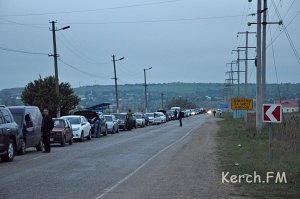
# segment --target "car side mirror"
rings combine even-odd
[[[84,122],[80,125],[82,126],[87,124],[88,123]]]

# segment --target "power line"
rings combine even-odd
[[[1,15],[0,17],[16,17],[33,16],[49,15],[60,14],[66,14],[79,13],[90,12],[94,12],[110,10],[122,9],[129,8],[140,7],[156,5],[165,4],[182,1],[183,0],[168,0],[164,1],[160,1],[148,3],[134,4],[121,6],[102,8],[95,9],[77,10],[67,11],[55,12],[37,13],[19,14]]]
[[[290,36],[288,31],[287,30],[286,26],[283,23],[282,26],[283,24],[283,29],[286,35],[290,45],[299,64],[300,64],[300,57],[298,53],[296,48],[295,47],[293,42]],[[279,19],[279,20],[283,21],[282,20],[281,16],[274,2],[274,0],[272,0],[273,5],[275,8],[275,10]]]
[[[245,16],[245,15],[240,14],[238,15],[231,15],[221,16],[203,17],[186,18],[168,19],[149,20],[127,21],[120,21],[102,22],[67,22],[67,24],[74,25],[101,25],[120,24],[133,24],[148,23],[152,23],[171,22],[175,22],[188,21],[207,20],[218,19],[235,18]]]
[[[22,23],[10,20],[4,18],[0,18],[0,20],[7,22],[8,23],[1,23],[4,24],[8,24],[17,25],[29,27],[34,28],[44,28],[42,29],[48,28],[48,27],[35,24],[30,24]]]
[[[100,63],[97,63],[88,59],[87,59],[81,55],[83,54],[78,51],[74,49],[77,49],[75,48],[70,48],[58,35],[57,37],[60,41],[63,46],[67,49],[74,55],[78,58],[86,63],[97,65],[102,64],[108,64],[104,62]]]
[[[15,49],[3,47],[0,46],[0,50],[12,52],[27,54],[36,55],[42,55],[47,56],[50,55],[46,53],[36,52],[27,51]]]
[[[275,37],[273,34],[272,42],[267,45],[267,48],[271,46],[269,45],[273,45],[271,44],[275,43],[276,40],[281,36],[282,32],[282,31]],[[291,21],[286,24],[288,25],[285,25],[285,29],[286,28],[291,24],[292,24],[292,23],[300,13],[300,11],[298,11],[294,17],[290,20]]]
[[[91,77],[105,79],[112,79],[107,77],[101,76],[99,76],[85,71],[80,69],[79,68],[72,65],[66,62],[60,58],[57,60],[59,61],[63,64],[75,70],[76,70],[76,71]]]

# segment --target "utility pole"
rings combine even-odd
[[[238,92],[237,96],[240,97],[240,72],[244,72],[246,71],[241,71],[240,68],[240,51],[246,51],[244,50],[236,49],[238,50],[233,50],[231,51],[236,51],[238,55],[237,62],[237,67],[238,67],[237,71],[233,71],[238,73],[238,79],[237,77],[238,85]]]
[[[111,61],[113,61],[114,73],[114,78],[111,79],[114,79],[115,83],[115,88],[116,104],[116,110],[118,114],[119,112],[119,101],[118,90],[117,79],[118,81],[116,70],[116,61],[119,61],[124,59],[124,57],[121,58],[117,60],[115,59],[115,55],[112,55],[113,60]]]
[[[263,25],[262,42],[262,79],[261,96],[262,104],[265,103],[266,97],[266,40],[267,22],[267,0],[264,0],[264,2],[263,7],[264,5],[263,12]]]
[[[53,55],[54,61],[55,77],[55,86],[56,94],[57,96],[59,101],[57,111],[57,117],[60,117],[60,106],[59,93],[60,95],[59,91],[59,87],[58,70],[58,66],[57,57],[58,57],[56,45],[56,34],[55,23],[56,23],[55,21],[51,21],[52,27],[53,44]]]
[[[148,111],[148,107],[147,92],[147,87],[146,72],[147,70],[151,70],[153,68],[151,67],[150,67],[146,69],[142,69],[144,70],[144,85],[145,99],[145,113],[149,112]]]
[[[257,131],[261,132],[262,126],[262,81],[261,77],[262,75],[262,71],[261,48],[261,0],[257,0],[257,45],[256,68],[257,66],[256,75],[256,127]]]
[[[255,47],[250,47],[248,46],[249,36],[247,35],[252,34],[256,34],[256,32],[251,32],[247,31],[245,32],[238,32],[238,34],[245,34],[246,36],[246,46],[244,47],[237,47],[240,48],[245,48],[245,60],[244,58],[245,62],[245,98],[249,97],[248,96],[248,61],[251,60],[256,60],[254,59],[248,59],[248,49],[251,48],[257,48]],[[241,58],[240,60],[242,60]]]
[[[58,58],[56,43],[56,31],[64,30],[70,28],[70,26],[67,26],[60,29],[56,29],[55,24],[57,22],[53,21],[52,21],[48,23],[51,23],[52,25],[52,30],[51,28],[53,39],[53,54],[49,56],[53,56],[54,60],[55,78],[55,87],[56,95],[58,99],[57,116],[57,118],[61,116],[60,111],[60,101],[59,84],[58,71],[58,67],[57,56]]]

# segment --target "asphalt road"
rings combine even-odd
[[[41,198],[45,199],[52,198],[92,199],[113,198],[188,198],[183,196],[178,195],[178,187],[171,186],[173,180],[179,181],[181,177],[175,174],[183,171],[176,167],[172,168],[172,173],[168,173],[168,167],[184,163],[183,167],[188,168],[192,166],[193,160],[176,160],[176,156],[185,158],[186,154],[181,154],[190,144],[198,133],[203,123],[211,120],[211,117],[204,115],[199,115],[184,119],[183,125],[180,129],[178,121],[169,122],[165,124],[136,129],[132,131],[120,131],[120,133],[99,138],[94,138],[90,141],[85,141],[82,143],[75,142],[73,146],[67,145],[63,148],[59,146],[53,146],[51,154],[45,154],[29,148],[27,154],[23,156],[16,156],[13,162],[7,163],[0,162],[0,198],[6,199],[11,198]],[[212,187],[203,188],[202,185],[198,191],[207,193]],[[207,132],[206,138],[200,142],[208,143],[212,139]],[[176,186],[180,186],[187,187],[192,186],[196,189],[195,185],[177,183]],[[184,175],[185,176],[193,176],[193,173]],[[202,156],[207,158],[207,153]],[[192,150],[185,152],[190,154]],[[178,178],[171,178],[176,175]],[[194,164],[199,164],[196,160]],[[194,165],[193,168],[199,167]]]

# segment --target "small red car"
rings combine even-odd
[[[72,128],[70,123],[67,119],[55,118],[53,119],[54,123],[54,127],[50,134],[50,142],[53,143],[60,143],[62,147],[64,147],[66,142],[68,142],[71,146],[73,143],[73,135]]]

